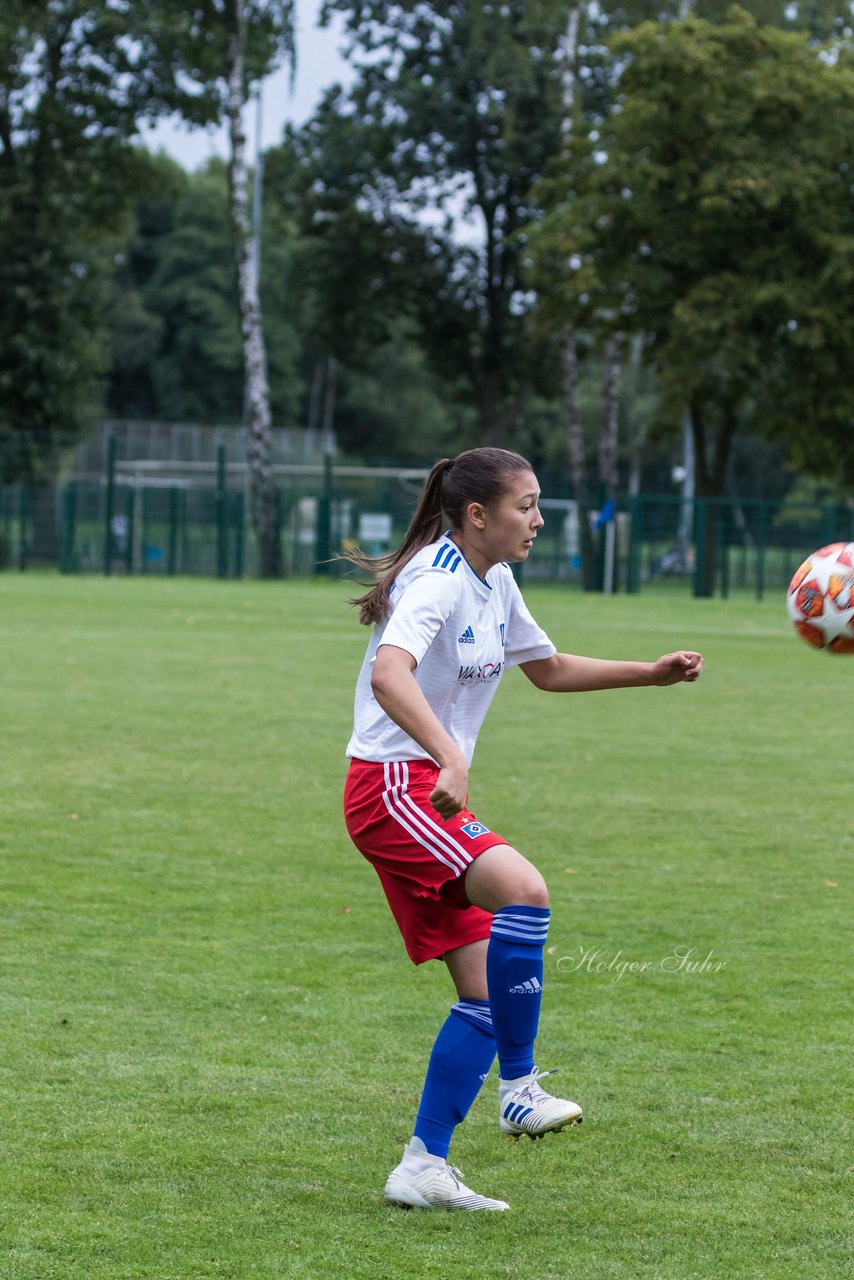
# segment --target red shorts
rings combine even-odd
[[[442,819],[428,801],[440,771],[432,761],[418,760],[383,764],[353,759],[348,770],[344,795],[345,820],[351,840],[377,872],[410,957],[417,964],[440,957],[450,950],[488,938],[493,915],[471,904],[465,894],[464,872],[479,853],[508,841],[479,822],[467,808],[448,820]]]

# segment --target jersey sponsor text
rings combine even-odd
[[[461,665],[459,669],[458,682],[465,684],[477,683],[499,678],[501,674],[503,663],[499,662],[488,662],[483,664]]]

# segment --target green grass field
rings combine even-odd
[[[493,1086],[488,1083],[451,1151],[474,1189],[509,1200],[508,1214],[406,1213],[383,1206],[382,1185],[410,1132],[428,1050],[453,997],[442,965],[410,966],[372,871],[347,842],[339,805],[354,681],[366,639],[336,584],[78,579],[8,574],[0,577],[3,733],[0,910],[0,1275],[5,1280],[189,1280],[298,1277],[561,1280],[838,1280],[846,1271],[849,1094],[851,780],[854,659],[812,652],[790,633],[781,600],[700,602],[647,591],[639,598],[591,599],[545,587],[527,593],[533,612],[564,649],[643,659],[680,646],[701,648],[708,666],[699,686],[555,698],[535,691],[517,671],[508,675],[483,732],[471,784],[474,811],[536,861],[551,883],[553,916],[538,1059],[586,1109],[581,1129],[523,1146],[498,1137]],[[695,970],[668,957],[691,950]]]

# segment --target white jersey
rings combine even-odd
[[[417,663],[414,675],[436,717],[471,764],[477,736],[505,668],[531,660],[549,658],[557,649],[530,615],[508,566],[500,563],[489,570],[485,580],[478,577],[454,543],[445,537],[418,552],[406,565],[390,589],[390,616],[374,628],[356,686],[354,728],[346,755],[368,761],[381,762],[429,758],[425,750],[384,712],[371,691],[371,670],[379,645],[390,644],[411,654]]]

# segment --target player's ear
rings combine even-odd
[[[485,509],[482,504],[475,502],[468,504],[466,509],[470,520],[475,527],[482,530],[486,524],[486,516]]]

